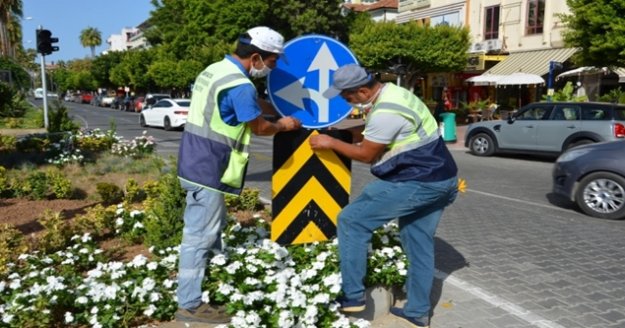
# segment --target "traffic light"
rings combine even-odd
[[[59,46],[53,46],[53,42],[54,43],[58,42],[58,38],[52,37],[51,31],[44,29],[38,29],[36,34],[37,46],[37,51],[43,55],[48,55],[55,51],[59,50]]]

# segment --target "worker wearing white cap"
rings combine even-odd
[[[274,123],[264,119],[262,113],[275,112],[269,103],[260,100],[251,78],[263,78],[274,68],[283,52],[284,37],[268,27],[254,27],[239,37],[235,53],[207,67],[195,80],[189,113],[180,144],[178,162],[178,175],[182,186],[187,192],[183,234],[180,252],[177,295],[179,307],[175,319],[182,322],[227,323],[231,320],[223,306],[201,303],[201,287],[209,254],[221,250],[221,232],[225,225],[226,213],[224,194],[240,194],[243,187],[249,154],[248,149],[251,135],[272,135],[278,132],[294,130],[301,127],[300,121],[292,117],[282,117]]]

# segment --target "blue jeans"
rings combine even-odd
[[[182,187],[187,191],[183,233],[180,249],[177,296],[179,307],[186,309],[193,309],[201,304],[202,284],[205,274],[209,252],[222,250],[221,232],[226,223],[226,211],[223,193],[191,184],[180,179]]]
[[[364,299],[365,288],[363,282],[367,269],[368,246],[371,240],[373,231],[398,217],[401,241],[409,263],[406,282],[407,302],[404,307],[404,313],[410,317],[421,317],[429,314],[431,305],[429,299],[434,277],[434,234],[445,207],[453,202],[457,194],[457,178],[436,182],[420,182],[416,181],[400,182],[392,182],[377,180],[369,183],[358,197],[341,211],[338,217],[338,234],[340,266],[342,278],[342,289],[347,299]]]

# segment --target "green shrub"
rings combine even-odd
[[[13,136],[0,135],[0,152],[12,152],[16,150],[16,146],[17,142],[16,138]]]
[[[2,166],[0,166],[0,198],[7,197],[9,197],[6,195],[9,195],[11,188],[10,182],[6,168]]]
[[[129,178],[126,183],[124,190],[125,191],[124,202],[129,204],[134,203],[140,202],[146,199],[147,195],[139,186],[135,179]]]
[[[99,194],[103,204],[108,205],[116,204],[122,201],[124,196],[123,192],[120,187],[114,184],[105,182],[97,183],[96,188],[97,193]]]
[[[38,200],[46,199],[50,196],[49,185],[48,177],[45,172],[39,171],[32,171],[27,177],[25,182],[22,187],[24,194],[31,199]]]
[[[625,92],[623,91],[619,88],[612,90],[605,94],[598,98],[601,101],[615,103],[625,103]]]
[[[55,199],[71,199],[73,195],[73,189],[72,182],[61,172],[57,170],[51,170],[47,172],[49,187]]]
[[[68,131],[75,132],[79,130],[79,125],[72,120],[69,116],[67,107],[66,107],[59,101],[57,100],[52,102],[52,105],[49,111],[49,123],[48,132],[52,133],[57,132],[64,132]]]
[[[96,237],[101,237],[110,231],[114,225],[115,211],[116,207],[114,206],[104,207],[100,204],[88,209],[86,213],[77,217],[77,218],[73,220],[73,234],[80,234],[89,233]]]
[[[186,204],[185,197],[186,193],[180,185],[175,169],[162,175],[156,185],[152,185],[144,186],[147,193],[147,198],[144,204],[146,216],[144,220],[144,224],[146,231],[144,242],[147,246],[154,246],[158,249],[162,249],[179,245],[182,237],[182,229],[184,224],[182,219],[185,205]]]
[[[43,232],[38,240],[38,249],[46,253],[50,253],[64,248],[67,244],[73,232],[69,228],[60,212],[55,213],[47,209],[43,216],[38,221],[44,228]]]
[[[256,211],[264,209],[264,204],[260,200],[259,196],[260,190],[253,188],[243,188],[241,195],[237,196],[229,194],[225,196],[225,202],[229,212],[246,211]]]
[[[2,224],[0,227],[0,276],[4,275],[8,271],[7,264],[15,261],[18,255],[27,251],[28,247],[26,242],[23,237],[23,234],[12,225],[6,224]]]

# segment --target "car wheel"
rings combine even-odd
[[[583,212],[589,215],[600,218],[613,220],[618,219],[625,219],[625,178],[616,174],[607,172],[595,172],[583,178],[580,182],[577,190],[575,196],[576,203]]]
[[[590,144],[594,143],[595,142],[589,139],[582,139],[568,144],[566,148],[567,150],[569,149],[583,145]]]
[[[495,147],[493,139],[489,135],[485,133],[478,133],[470,139],[469,145],[471,153],[477,156],[491,156],[495,151]]]
[[[143,115],[141,115],[140,118],[140,126],[143,127],[147,127],[147,125],[145,119]]]
[[[167,132],[168,131],[172,130],[172,128],[171,124],[170,119],[169,117],[165,117],[164,122],[164,128]]]

